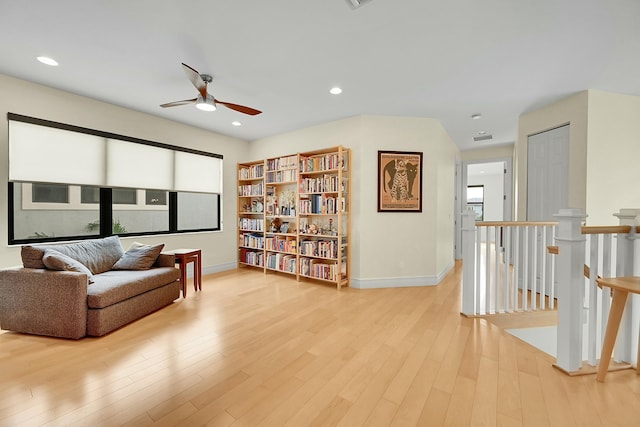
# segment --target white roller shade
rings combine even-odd
[[[171,190],[173,186],[173,151],[168,149],[118,140],[108,139],[107,144],[107,164],[106,185],[110,187],[122,187]]]
[[[221,182],[222,184],[222,159],[183,152],[175,151],[175,174],[174,191],[196,192],[222,193]]]
[[[105,139],[101,137],[15,121],[9,121],[9,181],[43,182],[94,185],[103,185],[105,176]]]

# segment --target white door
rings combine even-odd
[[[558,213],[560,209],[568,207],[568,175],[569,153],[569,124],[561,127],[534,135],[528,136],[528,163],[527,220],[532,221],[555,221],[554,214]],[[550,268],[545,271],[545,280],[541,282],[542,270],[542,262],[537,262],[528,270],[536,273],[536,288],[546,295],[550,295],[550,285],[553,281]],[[543,246],[552,244],[550,235],[543,239],[542,232],[539,228],[535,236],[535,250],[539,257],[548,257]],[[534,256],[522,261],[530,264]],[[530,251],[534,250],[530,241],[529,246]],[[545,283],[545,289],[541,289],[541,283]],[[557,288],[557,283],[553,286]]]
[[[558,213],[560,209],[568,207],[568,174],[569,152],[569,124],[561,127],[533,135],[528,137],[528,161],[527,220],[532,221],[554,221],[553,214]]]

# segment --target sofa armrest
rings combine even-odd
[[[87,313],[87,289],[88,279],[86,274],[75,272],[16,267],[0,270],[0,328],[17,332],[77,339],[86,335]]]
[[[156,261],[153,266],[156,267],[175,267],[175,256],[176,255],[172,254],[161,253],[158,257]]]

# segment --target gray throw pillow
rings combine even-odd
[[[78,261],[52,249],[45,249],[42,259],[44,265],[47,269],[61,271],[70,271],[83,273],[87,275],[89,283],[93,283],[92,274],[90,270],[84,265]]]
[[[134,242],[131,246],[115,264],[113,267],[114,270],[146,270],[151,268],[156,261],[164,246],[164,244],[152,245],[147,245],[136,242]]]

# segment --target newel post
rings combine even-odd
[[[556,266],[557,270],[558,290],[557,294],[559,302],[558,307],[557,352],[557,367],[567,372],[574,372],[579,370],[582,365],[583,315],[584,281],[583,277],[586,239],[581,232],[581,227],[586,217],[584,211],[580,209],[561,209],[559,213],[554,215],[559,223],[555,240],[559,251]]]
[[[476,314],[475,309],[476,288],[475,283],[475,247],[476,239],[475,212],[471,210],[463,211],[461,216],[462,220],[462,250],[463,266],[462,289],[462,306],[461,311],[463,315],[472,316]]]
[[[640,209],[620,209],[620,213],[612,214],[619,219],[619,225],[632,227],[630,233],[626,235],[618,235],[617,249],[616,276],[631,276],[639,274],[638,267],[634,267],[635,257],[635,243],[637,238],[635,228],[638,224],[638,218],[640,215]],[[614,352],[614,359],[619,361],[632,362],[635,348],[632,344],[633,330],[632,318],[634,310],[639,306],[638,298],[634,295],[630,295],[627,301],[620,326]]]

